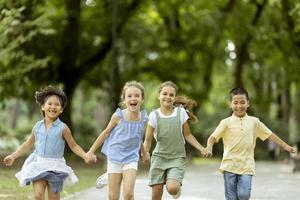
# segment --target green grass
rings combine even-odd
[[[0,175],[1,179],[0,180],[0,191],[1,189],[0,198],[2,200],[2,199],[13,200],[13,199],[17,200],[21,199],[26,200],[33,199],[32,196],[32,194],[30,192],[31,187],[19,187],[19,184],[17,180],[14,176],[14,174],[18,171],[15,169],[5,168],[1,168]]]
[[[0,192],[1,190],[0,196],[0,200],[33,200],[33,192],[32,185],[24,187],[20,187],[18,181],[14,176],[16,172],[20,170],[20,166],[12,168],[6,167],[0,167]],[[72,168],[80,180],[74,184],[64,186],[63,190],[61,193],[61,197],[66,197],[72,195],[72,194],[85,189],[91,187],[95,186],[95,182],[97,178],[100,174],[104,172],[104,165],[97,163],[96,165],[90,166],[85,164],[81,161],[78,163],[69,164]]]

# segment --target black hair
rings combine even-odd
[[[47,100],[49,96],[54,95],[58,97],[62,108],[63,110],[66,107],[67,103],[67,97],[64,91],[61,89],[60,88],[49,85],[41,89],[40,91],[36,91],[35,94],[35,99],[37,103],[41,106],[44,105]]]
[[[235,95],[245,95],[248,101],[249,101],[249,96],[247,90],[241,87],[237,87],[232,89],[231,90],[229,94],[229,100],[232,101],[232,97]]]

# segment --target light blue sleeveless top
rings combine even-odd
[[[64,127],[64,124],[58,117],[47,130],[45,125],[44,120],[38,121],[34,127],[35,143],[35,150],[34,152],[36,156],[38,156],[46,158],[62,158],[64,154],[65,142],[62,135]]]
[[[143,143],[144,128],[145,124],[148,120],[148,116],[146,111],[140,111],[141,121],[128,121],[124,119],[123,111],[119,107],[115,113],[120,119],[120,123],[116,126],[114,128],[109,136],[105,141],[102,148],[102,152],[106,155],[108,160],[114,163],[119,164],[127,164],[133,162],[139,162],[139,153],[141,146],[142,141]]]

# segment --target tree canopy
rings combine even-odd
[[[89,88],[101,88],[110,94],[110,107],[114,108],[118,104],[120,89],[125,81],[135,79],[150,82],[154,80],[172,80],[178,84],[182,92],[198,101],[198,110],[207,105],[207,101],[214,101],[213,97],[217,98],[220,93],[224,96],[229,88],[236,86],[244,86],[254,94],[252,112],[265,111],[288,124],[291,117],[299,120],[300,116],[296,110],[300,110],[298,100],[300,84],[300,2],[291,0],[219,0],[215,1],[193,0],[167,0],[163,1],[137,0],[88,0],[44,1],[28,0],[10,1],[0,0],[0,42],[1,46],[0,57],[0,96],[1,100],[13,97],[24,99],[32,99],[34,91],[47,84],[62,84],[71,102],[75,91],[81,83]],[[65,111],[65,121],[71,123],[71,103]]]

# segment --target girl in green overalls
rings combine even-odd
[[[192,100],[179,97],[177,97],[177,93],[178,89],[177,85],[170,81],[168,81],[161,84],[159,88],[159,94],[160,108],[150,112],[144,144],[147,153],[151,148],[152,138],[154,137],[156,141],[156,146],[152,153],[150,169],[149,175],[150,179],[149,186],[152,186],[152,200],[161,200],[163,193],[163,186],[166,185],[167,192],[175,199],[179,198],[181,191],[181,186],[185,171],[186,154],[185,149],[185,140],[201,152],[202,155],[206,155],[206,150],[196,139],[191,133],[188,123],[188,120],[198,119],[190,112],[187,113],[184,107],[188,108],[190,110],[195,106],[196,102]]]

